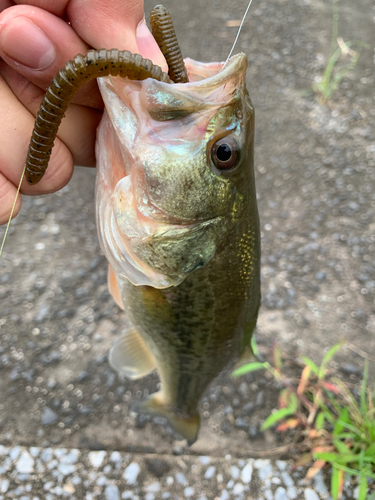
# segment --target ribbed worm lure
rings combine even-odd
[[[158,5],[151,11],[150,18],[152,32],[167,62],[169,69],[169,77],[160,68],[138,54],[133,54],[127,51],[111,50],[90,50],[86,56],[79,54],[72,61],[68,61],[64,67],[53,80],[44,97],[37,115],[30,143],[26,161],[25,177],[29,184],[34,185],[40,181],[46,171],[58,128],[71,100],[80,88],[91,79],[110,75],[128,78],[132,80],[143,80],[147,78],[152,78],[167,83],[186,83],[188,79],[186,70],[178,43],[170,14],[164,6]]]

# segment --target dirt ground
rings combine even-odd
[[[355,69],[344,77],[332,99],[324,104],[311,91],[313,82],[323,74],[329,54],[332,12],[329,0],[255,0],[236,48],[249,56],[248,87],[256,112],[255,168],[262,233],[262,304],[256,336],[263,351],[277,341],[290,357],[301,353],[319,362],[327,349],[343,338],[349,342],[330,366],[355,383],[361,375],[365,356],[375,361],[375,130],[374,3],[370,0],[339,0],[339,35],[345,40],[360,40],[368,43]],[[280,439],[271,431],[261,434],[258,428],[277,403],[277,389],[261,372],[232,381],[226,373],[213,383],[201,402],[202,428],[199,441],[188,450],[163,419],[140,416],[132,411],[132,404],[157,389],[158,380],[156,374],[136,382],[122,382],[108,365],[106,353],[128,320],[109,296],[106,283],[107,263],[99,248],[94,217],[94,169],[77,168],[71,183],[57,194],[25,199],[21,213],[12,224],[0,264],[0,443],[124,450],[151,453],[185,452],[194,454],[248,456],[280,446]],[[242,1],[209,0],[202,9],[198,0],[187,2],[169,0],[164,3],[171,10],[184,55],[203,61],[225,60],[237,30],[228,23],[241,18],[245,5]],[[146,14],[154,4],[146,1]]]

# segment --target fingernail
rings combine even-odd
[[[163,71],[168,71],[168,67],[165,59],[161,51],[147,26],[144,20],[139,23],[136,32],[136,38],[139,52],[142,57],[150,59],[154,64],[161,66]]]
[[[18,17],[13,19],[1,30],[0,41],[0,46],[2,51],[10,58],[23,65],[33,69],[37,69],[41,70],[46,68],[55,60],[56,52],[53,44],[42,30],[26,17]]]

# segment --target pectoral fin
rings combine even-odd
[[[109,353],[109,361],[112,367],[118,371],[122,375],[131,379],[137,379],[145,376],[156,368],[156,364],[154,358],[140,335],[134,328],[129,328],[120,338],[116,340]]]

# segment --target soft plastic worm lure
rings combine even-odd
[[[149,60],[144,58],[138,54],[133,54],[127,51],[120,51],[116,49],[106,50],[90,50],[86,56],[79,54],[72,61],[68,61],[64,67],[53,80],[44,97],[37,115],[29,147],[25,169],[25,176],[28,183],[34,186],[41,180],[46,170],[59,126],[71,100],[80,88],[91,79],[110,75],[137,80],[151,78],[168,83],[188,82],[187,74],[170,15],[165,7],[157,5],[150,14],[150,19],[152,32],[169,65],[169,76]]]
[[[176,83],[188,83],[188,79],[187,72],[177,40],[170,13],[168,11],[164,6],[158,5],[150,12],[150,22],[152,33],[160,48],[167,62],[169,69],[168,76]]]

